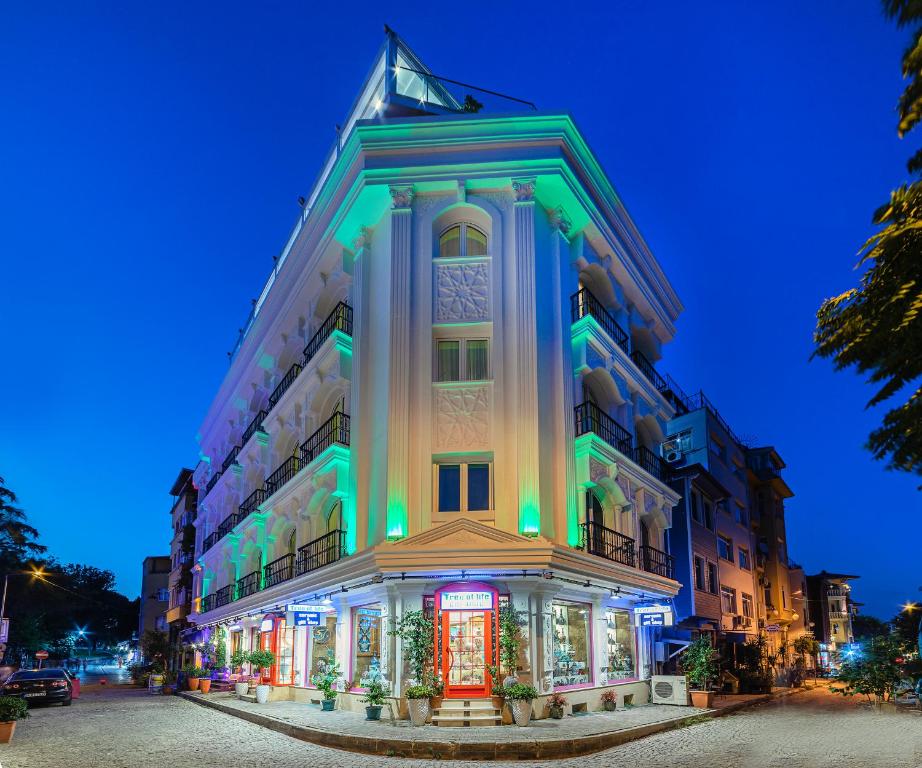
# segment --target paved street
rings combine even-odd
[[[89,692],[68,709],[56,707],[34,709],[32,717],[18,725],[13,745],[0,748],[0,764],[5,768],[57,768],[64,763],[72,768],[160,768],[165,765],[183,768],[210,762],[252,768],[285,765],[329,767],[361,765],[365,768],[414,768],[446,764],[442,761],[419,761],[351,754],[312,745],[174,697],[154,697],[134,689],[118,688]],[[796,695],[733,715],[644,739],[588,757],[539,764],[571,768],[584,768],[588,759],[594,766],[668,765],[672,768],[823,768],[827,766],[854,768],[918,768],[922,763],[922,717],[915,714],[872,712],[821,689]],[[452,765],[465,768],[476,763],[459,762]]]

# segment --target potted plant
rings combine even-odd
[[[16,721],[23,719],[29,716],[27,705],[24,699],[18,697],[8,696],[0,696],[0,743],[6,744],[11,741],[15,729]]]
[[[537,690],[533,686],[526,684],[517,683],[505,687],[504,697],[510,702],[514,721],[518,726],[523,727],[527,726],[531,718],[532,710],[532,703],[539,695]]]
[[[511,687],[519,681],[516,676],[521,640],[521,632],[522,622],[518,612],[510,605],[506,605],[500,608],[499,617],[499,648],[500,664],[507,674],[502,683],[504,687]]]
[[[247,660],[254,668],[262,670],[264,674],[268,670],[275,664],[276,659],[275,654],[268,650],[258,649],[247,653]],[[268,702],[271,689],[271,684],[261,682],[262,677],[256,687],[256,695],[257,703],[264,704]]]
[[[203,671],[200,667],[193,665],[187,665],[183,670],[186,676],[189,691],[197,691],[199,688],[200,679],[202,675]]]
[[[211,676],[211,670],[207,669],[202,669],[202,674],[199,681],[199,689],[202,694],[206,694],[209,693],[212,681]]]
[[[501,711],[504,706],[504,688],[502,682],[499,678],[499,671],[497,667],[493,665],[486,666],[491,679],[491,704],[493,708]]]
[[[366,720],[380,720],[381,711],[387,695],[389,694],[389,687],[379,678],[375,678],[368,683],[365,690],[365,694],[361,701],[366,704]]]
[[[604,711],[615,711],[617,704],[617,693],[613,690],[607,690],[602,693],[600,698],[602,705]]]
[[[427,684],[431,690],[431,707],[433,710],[441,708],[443,700],[444,681],[431,673],[427,673]]]
[[[405,692],[411,723],[415,726],[420,726],[424,725],[430,714],[430,699],[433,692],[431,686],[422,684],[408,687]]]
[[[708,687],[710,680],[716,677],[718,670],[716,650],[711,645],[710,638],[706,635],[701,635],[685,649],[682,659],[683,665],[688,679],[693,687],[690,693],[693,706],[701,708],[711,708],[713,699],[713,692]]]
[[[231,656],[231,666],[241,678],[243,674],[242,668],[248,661],[248,653],[238,648]],[[235,683],[235,692],[238,698],[248,693],[249,687],[249,681],[238,679]]]
[[[163,679],[161,691],[163,695],[173,695],[175,688],[175,674],[168,670],[165,670],[162,675]]]
[[[332,660],[326,664],[325,671],[314,675],[312,681],[317,688],[322,694],[322,711],[334,711],[337,694],[335,687],[340,677],[340,671],[338,662]]]
[[[564,714],[564,707],[567,702],[566,698],[561,693],[555,692],[548,697],[547,702],[549,717],[553,719],[562,719]]]

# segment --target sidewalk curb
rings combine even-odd
[[[431,759],[488,761],[493,760],[524,760],[553,759],[586,755],[601,751],[652,735],[698,724],[704,720],[732,714],[746,708],[791,695],[802,688],[764,696],[713,710],[619,731],[568,739],[529,740],[510,742],[456,742],[450,740],[450,733],[445,733],[445,741],[413,739],[368,737],[321,730],[310,726],[296,725],[265,715],[228,706],[200,695],[181,692],[178,696],[201,706],[213,709],[294,738],[327,747],[353,752],[385,756]]]

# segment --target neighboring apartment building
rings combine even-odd
[[[809,613],[813,626],[814,637],[820,644],[819,662],[821,666],[831,668],[837,667],[847,646],[854,642],[851,618],[857,609],[856,604],[852,599],[850,581],[859,578],[854,575],[831,573],[824,571],[806,578],[809,603]]]
[[[139,615],[138,638],[142,639],[146,630],[167,631],[166,612],[169,605],[169,578],[171,567],[171,558],[167,556],[148,556],[143,560]]]
[[[197,514],[198,492],[193,483],[193,469],[182,468],[170,491],[173,501],[170,514],[172,534],[171,545],[171,569],[169,575],[169,604],[166,613],[170,643],[175,655],[170,659],[171,669],[180,669],[184,664],[181,635],[190,625],[187,618],[192,609],[192,571],[195,549],[195,521]]]
[[[435,664],[448,698],[488,697],[498,650],[498,609],[507,603],[529,617],[519,671],[545,694],[566,688],[572,704],[598,702],[599,688],[613,686],[639,703],[647,698],[655,630],[673,620],[669,600],[678,591],[666,537],[678,499],[658,450],[676,406],[655,366],[682,306],[571,118],[561,113],[471,114],[391,31],[281,256],[233,352],[231,364],[200,429],[202,461],[194,472],[200,491],[192,621],[205,628],[224,627],[229,649],[262,645],[278,656],[269,679],[298,698],[311,697],[309,677],[335,657],[354,696],[344,696],[345,707],[357,707],[358,688],[382,673],[399,696],[406,677],[400,644],[388,631],[396,617],[421,608],[436,622]]]

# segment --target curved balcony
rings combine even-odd
[[[248,596],[260,590],[260,572],[257,570],[246,575],[237,580],[236,585],[236,599],[238,600]]]

